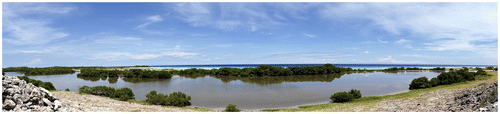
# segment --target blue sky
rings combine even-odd
[[[3,67],[20,66],[38,67],[43,66],[121,66],[144,65],[216,64],[252,64],[335,63],[392,64],[477,64],[496,65],[498,61],[498,3],[2,3],[2,14],[2,55]]]

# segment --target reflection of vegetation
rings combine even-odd
[[[179,76],[192,79],[196,79],[196,78],[208,76],[209,75],[201,74],[193,74],[191,75],[179,75]]]
[[[77,75],[77,78],[83,79],[83,80],[95,82],[96,81],[98,81],[102,78],[100,77],[95,77],[81,76]]]
[[[108,80],[109,83],[112,84],[116,83],[118,81],[118,77],[109,77]]]
[[[226,83],[232,81],[240,80],[240,81],[248,83],[254,83],[263,85],[272,84],[277,84],[285,82],[305,82],[312,81],[329,82],[333,81],[335,79],[339,78],[344,74],[329,74],[327,75],[304,75],[296,76],[298,75],[289,76],[285,76],[265,77],[247,77],[227,76],[213,76],[211,77],[217,78]]]
[[[171,80],[169,79],[152,78],[132,78],[127,77],[123,78],[123,81],[131,83],[147,82],[153,82],[158,81]]]

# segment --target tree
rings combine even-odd
[[[417,78],[413,80],[412,81],[409,88],[411,90],[416,89],[427,88],[431,86],[429,83],[428,79],[425,77],[419,77],[421,78]]]
[[[360,91],[356,89],[352,89],[349,91],[349,95],[350,93],[352,95],[354,99],[361,98],[362,97]]]
[[[345,92],[338,92],[331,96],[330,99],[335,102],[339,102],[339,103],[351,101],[353,98],[353,96],[347,92],[343,91]]]
[[[229,104],[224,111],[225,112],[240,112],[241,110],[240,111],[237,107],[236,109],[236,105]]]

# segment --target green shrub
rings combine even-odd
[[[435,78],[432,78],[429,82],[429,84],[433,87],[438,86],[440,82],[440,80],[439,79],[434,77]]]
[[[103,96],[113,98],[119,98],[119,100],[125,101],[129,99],[134,99],[134,95],[135,96],[130,88],[122,88],[115,90],[115,88],[104,86],[97,86],[93,87],[83,86],[79,88],[79,92],[89,94]]]
[[[64,90],[66,91],[70,91],[68,87],[67,89]]]
[[[240,112],[241,110],[240,111],[237,107],[236,109],[236,105],[229,104],[224,111],[225,112]]]
[[[135,96],[131,89],[129,88],[125,88],[127,87],[118,89],[114,92],[114,96],[111,98],[120,98],[120,100],[125,101],[129,99],[134,99],[134,95]],[[122,100],[123,99],[125,100]]]
[[[476,75],[486,75],[487,74],[484,70],[480,69],[479,68],[475,74]]]
[[[187,95],[181,92],[173,92],[172,94],[171,92],[167,99],[169,101],[168,106],[177,106],[182,107],[191,105],[192,104],[188,101],[191,100],[191,96],[185,96]]]
[[[177,106],[182,107],[191,105],[190,101],[188,100],[191,100],[191,96],[187,96],[187,95],[181,92],[175,92],[168,94],[170,95],[165,95],[161,93],[157,93],[155,90],[151,90],[146,96],[147,97],[146,102],[147,102],[154,105],[173,106]]]
[[[349,94],[351,94],[352,95],[354,99],[361,98],[362,97],[360,91],[355,89],[351,89],[349,92]]]
[[[39,86],[42,87],[48,90],[56,90],[56,89],[51,82],[41,82],[43,83]]]
[[[410,87],[409,88],[410,90],[414,89],[427,88],[432,86],[430,85],[428,80],[427,77],[421,77],[419,78],[413,79],[410,85],[409,85]]]
[[[26,81],[27,83],[31,83],[36,86],[44,88],[47,90],[56,90],[56,89],[51,82],[43,82],[39,80],[37,80],[31,79],[26,76],[18,76],[18,79]]]
[[[146,96],[147,97],[146,102],[147,102],[154,105],[160,105],[160,103],[164,102],[165,97],[166,96],[161,93],[157,94],[157,91],[153,90],[149,92]]]
[[[331,100],[335,102],[339,102],[339,103],[351,101],[353,98],[353,96],[347,92],[338,92],[336,93],[330,97]]]
[[[91,89],[92,88],[87,86],[83,86],[79,88],[79,93],[91,94],[92,93]]]

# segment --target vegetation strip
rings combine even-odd
[[[138,69],[122,70],[124,71],[118,70],[107,70],[89,69],[83,69],[85,70],[81,70],[81,72],[76,76],[83,77],[121,77],[121,76],[125,77],[140,78],[171,78],[172,76],[170,72],[168,71],[162,71]]]
[[[124,88],[116,89],[111,87],[103,86],[98,86],[92,87],[84,86],[79,88],[79,93],[96,95],[101,96],[103,96],[113,98],[117,98],[121,101],[126,101],[130,99],[134,99],[134,95],[135,96],[130,88]]]
[[[47,90],[56,90],[56,89],[51,82],[44,82],[39,80],[31,79],[26,76],[18,76],[18,80],[19,79],[26,81],[26,83],[31,83],[36,86],[39,87],[45,88]]]

